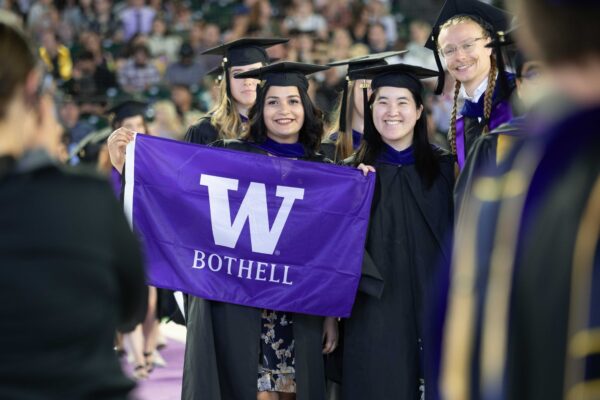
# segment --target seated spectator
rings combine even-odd
[[[72,78],[68,81],[63,86],[68,93],[79,98],[85,97],[98,102],[102,102],[106,97],[107,90],[117,87],[116,76],[103,64],[97,65],[93,53],[88,51],[84,51],[77,56],[73,71]]]
[[[174,85],[171,90],[171,99],[175,105],[181,123],[185,129],[198,121],[204,114],[197,109],[194,103],[194,99],[188,86],[184,85]]]
[[[65,96],[59,110],[60,119],[71,144],[76,144],[82,139],[94,130],[93,126],[80,118],[81,115],[79,105],[72,96]]]
[[[105,38],[110,38],[116,33],[119,28],[119,23],[118,18],[114,14],[112,6],[113,5],[111,0],[94,0],[93,4],[94,8],[94,14],[89,26],[90,29]]]
[[[123,90],[129,93],[138,93],[143,91],[152,86],[160,83],[160,74],[157,68],[152,62],[150,58],[150,53],[148,49],[145,45],[140,44],[133,47],[131,56],[126,62],[118,71],[117,76],[119,84]]]
[[[386,35],[385,28],[383,24],[377,22],[369,25],[367,36],[367,43],[369,47],[370,53],[377,53],[387,51],[391,51],[392,49],[387,40]]]
[[[151,54],[153,58],[159,58],[166,64],[174,62],[177,60],[177,50],[181,45],[181,40],[178,36],[172,35],[169,32],[166,21],[161,17],[157,17],[153,20],[152,31],[147,42]]]
[[[166,72],[165,79],[169,85],[183,85],[190,86],[199,85],[206,72],[203,65],[196,61],[194,51],[190,44],[186,42],[181,45],[179,51],[179,60],[176,62],[169,65]]]
[[[312,0],[299,0],[294,3],[295,5],[291,13],[284,21],[284,25],[286,30],[290,31],[294,29],[304,31],[314,31],[319,38],[326,39],[328,30],[326,20],[320,15],[314,13]]]
[[[146,35],[150,34],[152,27],[152,23],[155,17],[156,13],[154,9],[145,5],[145,0],[129,0],[128,3],[130,5],[123,10],[120,15],[120,19],[124,33],[124,39],[129,40],[136,34]]]
[[[52,74],[55,79],[65,81],[69,80],[71,77],[73,65],[69,49],[65,46],[59,43],[56,34],[51,30],[47,30],[42,33],[41,40],[42,45],[39,50],[39,54],[47,69]]]

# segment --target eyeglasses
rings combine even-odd
[[[472,39],[465,42],[458,46],[448,46],[444,48],[439,50],[439,51],[444,58],[450,58],[456,55],[459,48],[465,53],[468,54],[472,53],[474,50],[475,43],[480,40],[484,39],[484,37],[480,37]]]

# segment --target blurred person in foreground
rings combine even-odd
[[[461,254],[455,254],[448,319],[445,330],[441,385],[443,398],[464,400],[482,398],[544,400],[599,398],[598,334],[600,322],[600,267],[599,248],[600,207],[600,52],[598,16],[600,3],[588,0],[522,0],[514,3],[522,24],[519,30],[519,43],[532,57],[545,61],[551,79],[573,105],[560,118],[532,128],[527,139],[508,156],[504,167],[496,176],[475,182],[471,199],[477,200],[468,217],[459,222],[455,247],[461,249]],[[474,244],[481,236],[476,227],[492,224],[492,234],[486,243]]]
[[[60,147],[61,129],[55,118],[53,100],[40,88],[40,72],[36,67],[35,50],[21,31],[0,19],[0,55],[11,62],[0,65],[0,78],[4,83],[0,97],[0,268],[2,275],[0,282],[0,318],[3,322],[0,332],[0,398],[64,398],[125,399],[135,384],[124,376],[113,348],[114,333],[118,326],[127,323],[142,310],[145,299],[144,275],[139,247],[106,181],[86,172],[69,170],[54,161],[53,155]]]

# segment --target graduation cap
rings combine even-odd
[[[350,73],[350,80],[363,79],[372,79],[371,86],[374,92],[378,88],[387,86],[401,88],[406,88],[416,93],[420,93],[424,90],[420,79],[426,79],[434,77],[439,77],[439,72],[429,69],[417,66],[400,63],[394,64],[377,66],[356,70]],[[367,141],[375,131],[371,113],[367,111],[369,107],[365,107],[365,129],[364,136]]]
[[[106,126],[105,128],[91,132],[80,141],[72,150],[69,155],[69,159],[76,157],[82,162],[97,162],[98,157],[101,147],[106,142],[113,130]]]
[[[514,49],[512,53],[511,52],[512,57],[510,57],[511,65],[517,77],[520,78],[522,70],[524,63],[528,61],[527,57],[521,52],[518,48],[514,47],[515,43],[514,36],[515,31],[519,28],[515,26],[510,29],[500,34],[489,43],[485,46],[493,49],[496,51],[502,51],[502,49],[513,45]]]
[[[273,38],[242,38],[208,49],[201,53],[203,55],[223,55],[222,65],[221,63],[224,72],[229,68],[233,66],[241,66],[248,65],[260,62],[266,64],[270,61],[266,51],[267,48],[280,44],[288,42],[289,39]],[[228,98],[232,99],[230,89],[229,76],[225,73],[225,77],[226,91]]]
[[[469,16],[479,23],[482,27],[488,31],[492,40],[501,36],[508,29],[510,20],[512,16],[503,10],[477,0],[446,0],[434,25],[431,33],[425,45],[425,47],[433,51],[436,63],[440,72],[438,83],[435,93],[441,95],[444,85],[444,80],[443,67],[439,56],[437,40],[440,32],[440,28],[444,23],[453,18],[459,16]],[[503,59],[497,46],[496,53],[499,71],[504,71]],[[508,90],[508,86],[503,73],[499,73],[501,89]]]
[[[288,39],[272,38],[242,38],[208,49],[201,53],[203,55],[223,55],[223,68],[228,68],[232,66],[240,66],[252,64],[259,62],[268,63],[269,59],[265,48],[288,42]]]
[[[215,81],[217,83],[221,82],[223,78],[224,70],[222,65],[218,65],[207,72],[205,76],[212,77]]]
[[[147,103],[138,100],[132,99],[129,99],[122,101],[110,108],[107,112],[108,114],[112,114],[114,121],[121,121],[127,118],[133,117],[139,115],[146,117],[147,107]]]
[[[233,77],[237,79],[242,78],[253,78],[265,81],[272,86],[295,86],[307,92],[309,85],[308,80],[306,76],[317,72],[329,69],[330,67],[313,64],[283,61],[279,62],[263,67],[249,71],[237,74]]]
[[[310,29],[302,29],[297,27],[289,30],[288,34],[291,36],[298,36],[303,35],[316,36],[317,32],[316,30]]]
[[[346,114],[348,91],[348,85],[350,73],[359,69],[364,68],[381,65],[387,65],[385,59],[394,56],[400,55],[408,52],[405,50],[403,51],[393,51],[383,52],[336,61],[327,64],[328,66],[333,67],[348,65],[348,67],[344,83],[342,97],[342,101],[340,109],[339,124],[339,132],[346,132]],[[367,94],[368,86],[363,85],[363,103],[366,111],[367,101],[368,103]]]

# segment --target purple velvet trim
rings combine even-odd
[[[504,100],[496,105],[492,111],[490,122],[490,131],[496,128],[502,124],[511,120],[513,115],[511,106],[509,100]],[[456,121],[456,147],[458,164],[461,171],[465,163],[466,154],[465,153],[465,145],[464,128],[465,124],[463,115]]]

